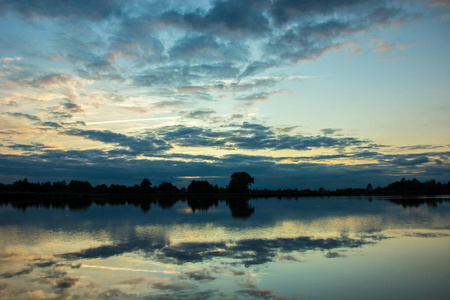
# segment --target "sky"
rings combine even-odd
[[[146,177],[155,185],[167,180],[180,187],[187,187],[192,180],[204,180],[225,187],[234,171],[249,172],[255,179],[254,188],[330,188],[382,186],[402,178],[448,182],[450,176],[450,0],[319,0],[315,1],[289,0],[168,1],[72,0],[0,0],[0,182],[10,183],[25,177],[32,181],[87,180],[94,184],[138,184]]]

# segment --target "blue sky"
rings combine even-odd
[[[181,188],[196,178],[225,186],[234,171],[246,171],[255,177],[255,188],[271,188],[363,187],[369,183],[383,185],[403,177],[410,179],[448,181],[450,177],[450,113],[450,60],[447,53],[450,45],[450,1],[446,0],[407,0],[389,1],[343,0],[296,1],[291,0],[253,1],[19,1],[1,0],[0,8],[0,182],[10,182],[25,177],[34,181],[82,179],[97,183],[136,184],[146,176],[155,184],[169,180]]]

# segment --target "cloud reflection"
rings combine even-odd
[[[57,254],[57,256],[69,260],[106,258],[127,253],[134,252],[138,250],[143,251],[148,257],[167,264],[176,264],[180,265],[188,263],[197,263],[220,258],[232,259],[232,264],[241,264],[247,267],[254,265],[261,265],[273,261],[278,257],[279,253],[289,253],[294,251],[303,252],[314,250],[315,251],[329,251],[334,249],[347,248],[345,249],[357,248],[376,243],[377,239],[366,238],[350,238],[346,237],[332,238],[320,238],[316,239],[309,237],[297,237],[295,238],[257,239],[249,239],[241,240],[231,244],[223,242],[188,242],[170,245],[161,241],[157,242],[150,242],[145,239],[137,239],[132,242],[119,243],[114,245],[106,245],[84,249],[79,251]],[[194,273],[188,274],[189,277],[200,279],[213,279],[213,277],[205,273]],[[93,267],[84,265],[84,267]]]

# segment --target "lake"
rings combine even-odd
[[[279,299],[448,299],[450,292],[450,203],[437,197],[432,204],[423,203],[421,198],[409,207],[410,200],[397,200],[392,197],[317,197],[292,199],[284,198],[219,200],[195,199],[176,201],[167,199],[143,205],[126,204],[122,205],[94,204],[81,207],[60,205],[17,206],[9,204],[0,205],[0,299]]]

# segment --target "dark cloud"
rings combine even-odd
[[[169,53],[171,60],[184,60],[193,61],[198,60],[203,62],[212,61],[239,61],[244,60],[249,56],[250,52],[243,46],[234,42],[230,42],[224,43],[214,36],[210,35],[188,35],[177,41],[174,46],[170,49]]]
[[[212,277],[211,272],[207,271],[209,270],[203,269],[201,270],[193,271],[185,273],[186,276],[190,279],[196,280],[199,281],[212,281],[218,278],[213,276]]]
[[[59,119],[61,120],[66,119],[70,119],[74,116],[70,113],[66,112],[52,111],[48,111],[48,114],[53,118]]]
[[[137,277],[139,278],[134,278],[126,280],[120,282],[121,284],[134,285],[139,284],[146,283],[149,281],[146,278],[142,277]]]
[[[101,0],[93,2],[88,0],[68,0],[64,1],[52,0],[44,0],[40,1],[28,0],[19,1],[9,0],[2,0],[0,3],[0,12],[5,13],[9,11],[13,11],[27,18],[34,19],[43,18],[47,18],[51,19],[56,18],[85,19],[95,21],[100,20],[114,16],[119,16],[122,10],[121,6],[125,2],[113,0]]]
[[[341,258],[346,257],[346,256],[337,252],[334,252],[330,251],[324,256],[327,258]]]
[[[233,271],[232,274],[233,272],[233,276],[240,276],[247,275],[247,273],[242,271]]]
[[[275,92],[260,92],[253,94],[241,97],[239,100],[250,101],[264,101],[268,100],[270,96],[276,93],[277,93],[277,91]]]
[[[325,135],[332,135],[341,131],[342,131],[341,129],[329,128],[324,128],[326,129],[321,129],[321,132]]]
[[[392,163],[399,166],[406,166],[404,167],[411,166],[417,166],[426,163],[430,162],[430,159],[426,156],[421,156],[414,158],[410,159],[406,159],[402,157],[399,157],[392,160],[391,163]]]
[[[0,278],[7,279],[22,275],[29,274],[35,269],[32,267],[27,267],[15,272],[8,272],[0,273]]]
[[[150,69],[143,71],[138,75],[134,76],[132,79],[135,85],[143,87],[143,86],[148,87],[157,86],[190,85],[192,80],[201,78],[201,76],[190,73],[188,68],[181,66],[170,66],[166,67],[162,67],[154,69]]]
[[[64,127],[59,124],[59,123],[48,121],[40,121],[42,120],[38,117],[33,115],[16,112],[15,113],[11,113],[7,112],[6,114],[10,116],[20,118],[24,118],[29,120],[34,121],[34,124],[45,127],[57,128],[61,128]],[[80,125],[82,124],[77,124]]]
[[[16,112],[12,113],[8,112],[6,114],[10,116],[15,117],[25,118],[32,121],[40,121],[40,118],[36,116],[28,114],[27,114]]]
[[[266,3],[262,1],[249,0],[244,2],[237,0],[229,1],[215,1],[212,6],[208,11],[197,9],[196,11],[183,13],[172,10],[165,12],[155,19],[155,24],[180,27],[202,32],[207,32],[222,35],[235,35],[239,36],[244,35],[260,36],[269,32],[269,20],[265,17],[263,13]]]
[[[279,0],[271,2],[273,3],[270,9],[271,14],[277,24],[283,24],[298,21],[305,18],[312,19],[318,16],[326,17],[338,13],[345,13],[350,16],[360,13],[370,11],[376,11],[381,8],[388,7],[388,2],[383,0],[374,2],[367,0],[344,0],[340,1],[332,0],[304,1],[286,0]]]
[[[52,259],[37,259],[32,265],[35,267],[44,268],[54,266],[59,264],[60,263]]]
[[[182,283],[169,283],[161,282],[157,282],[152,284],[152,287],[159,290],[163,290],[178,291],[188,290],[195,289],[195,286],[190,284],[181,282]]]
[[[406,150],[428,150],[441,148],[444,146],[436,145],[414,145],[412,146],[406,146],[398,147],[399,149]]]
[[[121,289],[114,288],[116,289],[110,289],[102,292],[97,295],[96,298],[101,299],[110,299],[125,298],[123,299],[131,298],[137,296],[134,294],[129,294],[120,290]]]
[[[236,293],[247,296],[253,297],[259,299],[285,299],[287,298],[277,296],[272,290],[268,289],[243,289],[245,290],[240,290],[236,291]]]
[[[57,280],[56,284],[53,287],[57,289],[66,289],[70,288],[75,285],[79,280],[79,278],[64,277],[63,279]]]
[[[356,146],[364,145],[370,142],[370,141],[349,137],[311,136],[280,134],[278,129],[258,124],[245,122],[241,124],[231,125],[228,130],[225,129],[214,131],[208,128],[192,127],[187,127],[180,125],[160,128],[157,133],[167,141],[182,146],[206,146],[233,149],[252,149],[250,150],[265,149],[282,150],[286,149],[301,150],[309,150],[313,148],[324,148],[343,149]]]
[[[182,289],[171,291],[167,293],[159,294],[154,294],[143,299],[154,300],[162,300],[183,299],[194,299],[203,300],[212,299],[216,299],[218,294],[219,290],[208,290],[195,292],[191,286],[186,285],[187,289]],[[159,291],[165,291],[164,289]]]
[[[299,262],[303,262],[303,261],[297,258],[292,255],[282,255],[278,257],[280,258],[278,259],[288,261]]]
[[[370,28],[375,25],[388,25],[405,18],[406,12],[395,6],[396,4],[389,5],[384,1],[373,2],[364,0],[332,1],[327,0],[319,1],[302,1],[283,0],[275,1],[271,11],[277,24],[282,25],[286,23],[293,23],[283,36],[273,37],[266,46],[266,52],[283,61],[297,62],[301,60],[315,59],[327,52],[345,46],[351,39],[354,34]]]
[[[220,81],[214,84],[199,86],[188,85],[186,86],[182,86],[177,89],[179,92],[186,93],[211,92],[216,92],[235,93],[248,91],[254,89],[258,89],[265,88],[273,86],[281,80],[279,79],[268,78],[270,79],[260,79],[251,81],[226,83],[222,81]]]
[[[81,108],[81,106],[77,104],[73,101],[69,99],[64,100],[66,101],[61,102],[62,107],[66,110],[71,113],[81,113],[85,111]]]
[[[191,73],[200,76],[204,76],[208,78],[214,78],[225,79],[234,78],[240,73],[240,69],[231,62],[219,62],[221,63],[211,61],[209,64],[205,64],[191,65],[189,68]]]
[[[40,122],[39,125],[41,126],[48,127],[57,128],[61,128],[64,127],[59,124],[55,122]]]
[[[239,78],[242,78],[254,75],[262,72],[269,68],[276,66],[277,64],[276,60],[272,59],[271,59],[267,61],[254,61],[247,65],[244,71],[239,76]]]
[[[59,279],[58,282],[59,283],[63,282],[67,273],[68,272],[57,269],[52,269],[47,271],[46,271],[38,281],[42,283],[48,284],[52,282],[52,280]]]
[[[128,154],[147,154],[152,155],[156,154],[161,151],[165,151],[170,149],[173,147],[165,141],[148,136],[144,138],[134,137],[112,132],[108,130],[101,131],[97,130],[88,130],[74,129],[70,129],[63,132],[63,134],[73,136],[77,136],[96,141],[98,141],[109,144],[114,144],[122,147],[129,148],[131,152]]]
[[[185,116],[189,118],[198,119],[207,119],[212,115],[216,113],[214,110],[208,109],[200,109],[198,110],[192,111],[186,114]]]
[[[404,235],[414,237],[427,238],[443,237],[447,237],[450,236],[449,234],[441,233],[427,233],[418,232],[414,233],[409,233]]]
[[[132,60],[132,61],[146,64],[151,64],[155,62],[161,62],[168,59],[164,55],[165,47],[158,37],[149,32],[149,27],[148,20],[143,18],[139,19],[127,17],[125,16],[122,20],[120,30],[119,28],[110,39],[110,42],[106,59],[111,62],[113,62],[120,58]]]

